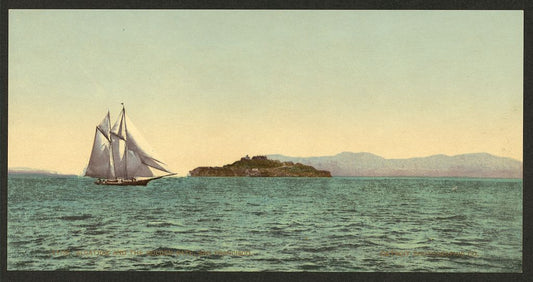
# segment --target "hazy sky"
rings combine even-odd
[[[88,162],[96,126],[110,109],[113,123],[124,103],[131,120],[170,168],[182,176],[197,166],[217,166],[232,162],[247,154],[281,154],[293,156],[333,155],[344,151],[371,152],[390,159],[443,154],[451,155],[476,152],[484,152],[522,160],[523,11],[359,11],[149,10],[9,10],[9,110],[8,165],[47,169],[68,173],[80,174]]]

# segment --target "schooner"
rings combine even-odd
[[[103,185],[145,185],[152,180],[176,174],[171,172],[162,161],[160,161],[126,114],[123,102],[122,104],[123,108],[115,124],[111,127],[109,111],[102,121],[97,125],[94,140],[92,151],[85,175],[90,177],[97,178],[96,184]],[[160,175],[162,172],[168,174]]]

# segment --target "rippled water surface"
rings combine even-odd
[[[9,175],[8,183],[8,270],[128,270],[185,271],[428,271],[455,272],[522,272],[522,180],[433,178],[167,178],[154,181],[145,187],[96,186],[90,178],[29,176]]]

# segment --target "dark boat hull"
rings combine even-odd
[[[147,185],[149,181],[154,180],[152,179],[144,179],[142,180],[121,180],[123,181],[115,180],[99,180],[95,182],[95,184],[100,185],[106,185],[125,186],[145,186]]]
[[[150,181],[161,178],[166,176],[175,175],[175,173],[174,173],[166,175],[152,178],[144,179],[98,179],[95,183],[95,184],[100,185],[105,185],[124,186],[146,186]]]

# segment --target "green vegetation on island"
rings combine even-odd
[[[311,166],[300,164],[302,163],[284,162],[276,160],[270,160],[265,156],[255,156],[251,158],[247,156],[231,164],[225,165],[222,167],[199,167],[189,172],[190,176],[195,177],[331,177],[331,172],[323,170],[318,170]]]

